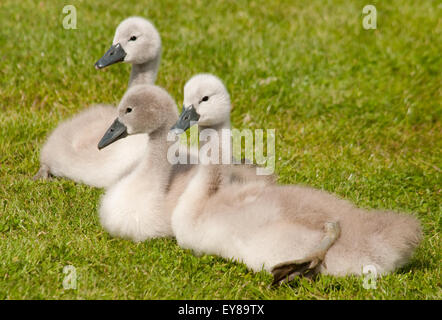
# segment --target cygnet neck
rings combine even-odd
[[[198,127],[199,133],[206,129],[215,130],[217,134],[218,141],[213,141],[211,138],[207,139],[209,141],[200,141],[200,150],[204,146],[211,145],[211,149],[218,148],[218,152],[219,164],[222,164],[223,152],[228,153],[228,157],[231,158],[232,150],[232,143],[230,130],[231,128],[230,119],[226,119],[225,121],[217,124],[208,126],[200,125]],[[223,133],[223,130],[228,130],[228,137],[226,138]]]
[[[160,61],[160,55],[154,59],[141,64],[133,64],[132,67],[129,83],[129,87],[136,85],[143,84],[154,84],[156,80],[158,70]]]
[[[168,123],[162,126],[153,132],[148,134],[149,138],[147,142],[148,144],[147,152],[145,156],[142,160],[137,169],[144,173],[140,176],[144,183],[150,184],[154,181],[160,190],[166,191],[172,169],[172,164],[168,161],[167,156],[168,148],[172,145],[173,141],[168,141],[167,137],[169,130],[172,125]]]

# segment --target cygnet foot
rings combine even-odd
[[[306,258],[289,261],[277,264],[271,269],[274,279],[272,283],[272,286],[290,282],[298,276],[313,279],[319,272],[319,268],[323,261],[328,250],[338,238],[340,234],[340,227],[338,222],[326,222],[324,225],[325,235],[319,244],[315,247],[310,255]]]
[[[51,176],[49,168],[47,165],[42,164],[38,172],[34,175],[33,179],[34,181],[40,179],[48,180]]]

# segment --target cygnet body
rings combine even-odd
[[[413,216],[391,212],[359,209],[349,202],[328,193],[307,187],[294,185],[280,186],[252,182],[241,185],[224,185],[227,167],[217,164],[205,164],[200,166],[180,198],[172,216],[172,228],[179,245],[193,250],[198,254],[213,254],[243,262],[254,271],[265,270],[273,272],[276,284],[299,275],[310,276],[319,272],[333,275],[362,274],[364,266],[373,266],[379,274],[391,272],[407,263],[421,239],[421,230],[419,222]],[[173,130],[187,130],[191,121],[197,121],[200,129],[210,128],[218,131],[229,126],[230,102],[222,98],[228,93],[221,81],[212,75],[202,74],[194,77],[186,85],[184,93],[184,108],[179,120]],[[193,119],[188,116],[192,114],[197,116]]]

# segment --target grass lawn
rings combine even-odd
[[[0,299],[339,299],[441,299],[442,128],[441,123],[442,44],[439,1],[312,1],[173,1],[29,1],[1,0],[0,9]],[[276,169],[280,183],[299,183],[330,191],[365,208],[390,209],[415,214],[423,224],[424,240],[408,266],[377,281],[377,289],[364,290],[362,278],[321,276],[314,282],[303,280],[275,289],[270,289],[271,276],[263,272],[254,275],[243,265],[212,256],[194,257],[190,251],[181,249],[173,239],[158,239],[137,244],[109,236],[98,223],[97,206],[103,191],[62,179],[35,182],[31,179],[39,167],[39,151],[45,138],[58,123],[95,103],[117,103],[127,87],[130,66],[119,64],[97,72],[92,65],[111,45],[115,26],[131,14],[150,18],[162,35],[163,55],[157,83],[168,90],[180,106],[184,82],[197,72],[212,72],[224,80],[231,94],[233,106],[232,125],[237,128],[276,128]],[[368,3],[377,7],[377,30],[364,30],[362,9]],[[64,30],[62,7],[72,3],[77,9],[77,30]],[[74,265],[78,276],[77,290],[63,290],[63,267]]]

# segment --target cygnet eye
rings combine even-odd
[[[136,36],[132,36],[129,40],[130,41],[134,41],[138,38]]]
[[[204,102],[209,100],[209,97],[208,96],[204,96],[201,101],[200,103],[204,101]]]
[[[132,112],[132,108],[128,107],[125,112],[127,114],[131,112]]]

